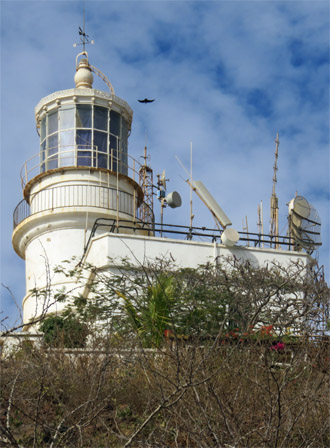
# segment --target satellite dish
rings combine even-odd
[[[239,239],[239,235],[237,231],[233,228],[227,228],[222,232],[221,237],[221,239],[222,243],[228,247],[232,247],[237,243]]]
[[[169,193],[166,198],[166,201],[168,205],[172,208],[176,208],[181,206],[182,204],[182,202],[180,194],[178,192],[174,191],[174,192]]]
[[[166,190],[166,177],[165,170],[163,170],[162,175],[161,175],[159,180],[159,184],[163,186],[164,190]]]
[[[321,237],[321,220],[315,208],[302,196],[297,196],[289,202],[289,219],[290,233],[298,247],[301,247],[312,252],[317,246],[322,246]]]

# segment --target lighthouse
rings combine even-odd
[[[211,213],[218,228],[193,227],[191,214],[190,226],[167,224],[163,221],[164,207],[181,207],[181,196],[176,192],[167,193],[165,170],[158,177],[157,186],[153,182],[153,172],[148,163],[148,155],[145,147],[142,165],[128,154],[128,139],[132,128],[133,111],[125,101],[116,96],[112,85],[104,74],[92,66],[85,48],[76,58],[73,88],[52,93],[41,100],[35,108],[36,125],[40,139],[39,149],[24,165],[21,172],[23,199],[14,210],[13,248],[25,260],[26,280],[26,293],[23,299],[23,322],[25,330],[37,329],[39,319],[50,313],[61,313],[70,302],[70,294],[81,294],[87,299],[91,298],[90,278],[84,279],[81,273],[85,266],[93,266],[93,271],[105,272],[109,275],[118,274],[130,264],[130,273],[149,265],[153,260],[168,259],[178,267],[195,268],[203,264],[213,264],[214,268],[232,258],[259,268],[275,264],[288,267],[291,263],[307,266],[313,262],[309,252],[301,252],[302,247],[310,252],[320,245],[320,220],[313,207],[302,197],[296,197],[290,210],[291,235],[285,236],[238,232],[231,227],[232,223],[202,182],[193,180],[191,175],[187,182]],[[161,210],[161,224],[155,222],[153,210],[153,198],[156,194]],[[99,76],[106,84],[108,91],[93,88],[93,75]],[[64,271],[75,273],[69,277]],[[57,300],[59,294],[66,300]]]
[[[17,206],[14,213],[14,229],[12,237],[13,246],[18,255],[25,260],[26,280],[26,294],[23,300],[23,319],[25,325],[48,312],[60,312],[64,305],[54,300],[52,291],[67,291],[77,286],[74,281],[57,271],[65,259],[69,261],[68,270],[77,263],[76,259],[82,256],[87,239],[96,220],[101,218],[112,219],[115,227],[121,221],[134,224],[134,234],[139,234],[138,210],[143,202],[143,191],[138,182],[140,165],[128,153],[128,139],[131,129],[133,113],[128,104],[116,95],[111,84],[103,74],[89,63],[88,55],[85,50],[76,56],[75,88],[56,92],[40,100],[35,109],[35,118],[40,141],[40,148],[24,165],[21,172],[21,179],[24,199]],[[109,92],[93,89],[93,73],[99,75],[109,88]],[[129,234],[131,229],[127,228],[120,231]],[[43,291],[43,295],[35,294],[36,290]]]

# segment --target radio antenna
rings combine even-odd
[[[275,143],[276,143],[275,154],[275,160],[273,170],[273,183],[271,199],[270,203],[271,213],[270,234],[273,239],[274,236],[275,244],[275,249],[279,248],[278,238],[279,232],[279,223],[278,208],[279,210],[278,203],[278,199],[276,193],[277,173],[278,169],[277,165],[278,157],[278,149],[280,141],[279,140],[279,135],[277,132]]]

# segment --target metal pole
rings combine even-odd
[[[163,216],[164,202],[164,198],[162,198],[161,201],[161,230],[160,235],[162,238],[163,234]]]
[[[192,230],[193,220],[194,216],[193,215],[193,191],[192,184],[193,180],[192,169],[192,142],[190,142],[190,230]]]

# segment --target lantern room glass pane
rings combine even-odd
[[[92,166],[91,153],[92,146],[91,143],[91,131],[89,130],[77,130],[76,141],[79,150],[77,160],[78,166]]]
[[[61,130],[74,128],[74,107],[72,106],[67,106],[69,107],[64,107],[60,109],[60,128]]]
[[[47,138],[47,147],[50,152],[51,149],[53,154],[54,153],[58,151],[58,135],[57,133],[53,135],[52,135]]]
[[[109,168],[110,170],[117,171],[118,161],[118,137],[111,135],[110,136],[110,140],[109,155],[110,153]]]
[[[49,137],[48,138],[48,145],[47,164],[47,169],[54,169],[58,167],[58,134],[54,134],[53,136]]]
[[[121,160],[121,168],[120,172],[123,174],[127,175],[128,171],[128,162],[127,145],[124,143],[122,143]]]
[[[112,110],[110,112],[110,133],[118,136],[120,135],[120,114]]]
[[[121,162],[121,167],[120,172],[123,174],[127,175],[128,169],[128,165],[127,167],[128,161],[127,150],[128,130],[128,128],[126,120],[122,119],[122,138],[121,143],[122,141],[121,148],[121,158],[120,156]]]
[[[108,165],[108,155],[105,153],[98,153],[97,158],[98,164],[97,162],[97,167],[99,168],[103,168],[107,169],[108,168],[107,163]]]
[[[45,139],[46,135],[46,117],[45,117],[41,120],[40,133],[40,140],[43,141]]]
[[[74,164],[74,130],[72,130],[68,131],[60,132],[60,166],[73,166]]]
[[[122,139],[127,145],[128,135],[128,128],[126,120],[122,119]]]
[[[95,106],[94,109],[94,129],[97,129],[107,131],[108,127],[108,111],[107,109],[103,107]]]
[[[76,142],[79,148],[86,149],[91,149],[91,130],[77,130],[76,138]]]
[[[111,135],[110,136],[110,150],[112,149],[117,150],[118,148],[118,137]]]
[[[58,131],[58,115],[57,111],[48,114],[48,135]]]
[[[92,109],[91,105],[79,105],[79,103],[76,107],[76,127],[79,128],[91,128],[92,126]]]
[[[102,132],[94,131],[94,146],[98,147],[95,149],[99,152],[107,152],[107,134]]]
[[[40,171],[41,173],[45,171],[46,169],[45,165],[46,151],[46,139],[41,145],[40,151],[41,149],[40,156]]]

